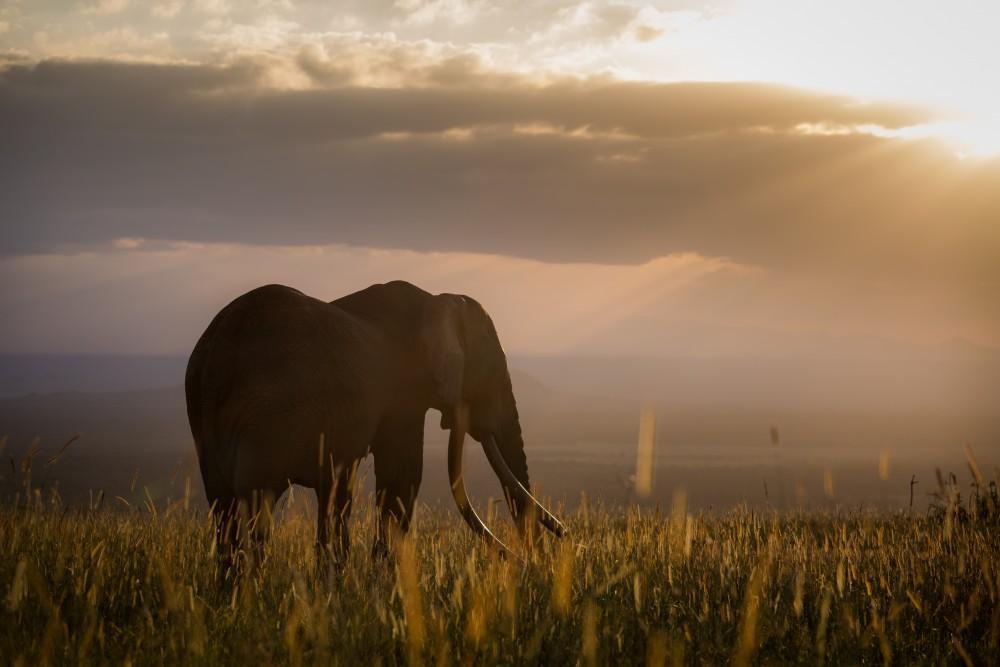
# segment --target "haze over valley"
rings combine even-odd
[[[582,495],[610,505],[631,502],[668,506],[677,490],[683,489],[693,509],[722,509],[743,503],[760,508],[907,507],[911,475],[917,475],[915,505],[922,508],[936,489],[935,469],[965,474],[967,444],[985,471],[1000,464],[1000,417],[983,398],[996,396],[1000,365],[995,358],[962,352],[951,358],[876,364],[835,360],[824,363],[781,360],[512,357],[512,377],[524,429],[533,482],[546,495],[575,508]],[[161,503],[183,497],[186,483],[195,500],[203,497],[180,384],[187,358],[180,356],[2,356],[4,395],[0,400],[0,429],[9,437],[5,454],[14,458],[2,481],[9,492],[19,490],[12,472],[36,437],[43,450],[36,456],[33,484],[58,488],[65,501],[84,505],[103,490],[106,498],[121,496],[141,505],[148,496]],[[438,427],[439,412],[431,410],[427,416],[424,479],[419,500],[433,504],[450,503],[445,456],[447,433]],[[653,494],[639,499],[634,488],[639,417],[642,407],[652,407],[657,417]],[[479,447],[468,447],[467,482],[480,504],[502,495]],[[41,465],[77,432],[80,436],[54,465]],[[362,471],[362,497],[372,490],[370,462]],[[299,493],[297,503],[312,504],[311,494]],[[825,486],[828,472],[834,483],[832,495]],[[879,465],[888,456],[884,474]]]

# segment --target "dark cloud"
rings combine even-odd
[[[496,123],[547,123],[568,129],[616,130],[648,139],[761,128],[783,131],[801,124],[868,125],[897,128],[928,120],[927,112],[902,106],[860,104],[849,98],[818,94],[775,85],[736,83],[686,83],[668,84],[593,82],[567,82],[540,86],[518,85],[507,77],[505,86],[477,87],[484,74],[475,59],[464,55],[439,62],[410,64],[408,73],[424,73],[419,81],[438,83],[436,87],[400,88],[342,88],[301,91],[265,91],[254,86],[265,74],[264,66],[249,59],[235,66],[155,65],[96,62],[46,61],[33,66],[9,66],[0,73],[0,95],[5,102],[4,120],[29,133],[72,128],[79,132],[121,127],[154,133],[166,131],[195,132],[226,118],[230,134],[253,135],[256,140],[281,142],[338,139],[398,131],[427,132]],[[350,80],[350,73],[324,70],[304,53],[299,59],[309,73],[338,82]]]
[[[260,87],[261,66],[251,61],[230,67],[61,62],[8,66],[0,75],[0,216],[2,253],[21,254],[124,237],[275,244],[345,243],[398,248],[480,251],[559,261],[636,262],[673,252],[692,251],[770,267],[797,267],[862,276],[897,276],[949,281],[981,291],[996,290],[1000,248],[1000,164],[963,163],[934,145],[825,131],[866,124],[895,129],[926,120],[926,114],[907,107],[857,103],[851,99],[762,84],[646,84],[599,81],[497,86],[467,85],[476,63],[455,61],[432,86],[387,89],[345,87],[283,92]],[[332,73],[328,85],[350,81],[349,73]]]

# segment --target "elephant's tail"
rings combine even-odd
[[[202,400],[201,372],[204,356],[202,348],[202,341],[198,343],[188,361],[185,377],[185,393],[187,414],[196,450],[199,460],[203,458],[204,441],[208,431],[205,427],[204,415],[211,410],[206,410]]]
[[[232,498],[234,494],[230,482],[223,473],[217,459],[218,439],[215,409],[212,392],[207,390],[202,380],[204,370],[207,359],[206,340],[208,331],[193,351],[188,363],[185,376],[185,389],[187,413],[205,489],[207,499],[210,504]]]

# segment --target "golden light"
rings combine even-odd
[[[1000,62],[1000,41],[995,38],[995,27],[1000,21],[1000,3],[961,1],[946,3],[918,0],[904,3],[888,0],[842,0],[836,3],[805,3],[794,0],[736,0],[726,9],[713,12],[688,12],[680,25],[673,14],[665,14],[662,37],[615,54],[615,61],[626,76],[639,79],[772,82],[855,97],[864,101],[891,101],[915,104],[934,110],[934,122],[908,130],[911,136],[943,138],[963,156],[990,156],[1000,154],[1000,88],[991,83],[991,64]]]
[[[930,134],[941,137],[956,147],[960,155],[972,157],[988,157],[1000,155],[1000,111],[994,119],[977,121],[971,120],[949,123],[940,123],[928,126]]]
[[[651,495],[653,479],[656,417],[653,408],[647,407],[642,410],[640,417],[639,433],[636,460],[635,487],[636,494],[643,499]]]

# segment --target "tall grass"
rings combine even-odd
[[[356,512],[352,525],[354,548],[344,569],[317,571],[313,549],[314,525],[300,514],[279,520],[260,567],[229,586],[218,585],[209,523],[203,511],[185,510],[182,501],[167,508],[68,510],[53,502],[0,506],[0,663],[67,663],[200,664],[206,663],[375,664],[417,663],[600,664],[616,661],[641,664],[805,662],[820,663],[996,663],[1000,655],[1000,531],[994,519],[864,514],[773,514],[738,509],[714,516],[687,514],[682,493],[673,512],[607,508],[586,503],[569,520],[572,537],[559,541],[543,538],[520,564],[499,560],[466,530],[453,510],[421,507],[411,537],[388,563],[369,559],[374,528],[370,503]]]

